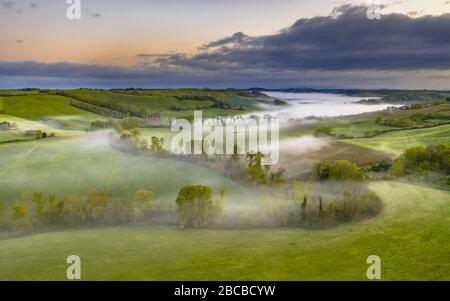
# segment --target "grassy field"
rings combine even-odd
[[[97,115],[81,110],[70,105],[70,99],[64,97],[53,95],[30,95],[28,96],[17,96],[3,97],[4,109],[3,114],[19,117],[32,120],[52,116],[66,116],[71,115],[84,116],[88,116],[92,117]]]
[[[157,198],[164,204],[174,205],[177,193],[182,186],[192,184],[200,184],[209,185],[217,190],[224,186],[227,196],[231,201],[244,205],[246,201],[256,199],[256,195],[243,186],[212,170],[185,162],[149,157],[142,157],[123,153],[110,148],[105,134],[91,134],[86,136],[72,137],[16,143],[0,144],[0,199],[10,204],[15,201],[19,201],[23,193],[42,192],[46,194],[52,193],[61,196],[65,193],[84,194],[92,190],[109,192],[112,198],[118,200],[126,200],[131,199],[134,192],[144,188],[154,191]]]
[[[180,230],[170,227],[121,227],[48,233],[0,241],[0,279],[19,280],[65,280],[66,256],[73,254],[80,255],[82,263],[82,280],[118,280],[123,279],[148,280],[366,280],[366,260],[369,255],[379,255],[382,262],[382,280],[450,280],[450,264],[448,251],[450,247],[450,193],[422,187],[392,182],[371,183],[371,187],[382,199],[386,208],[375,219],[343,225],[337,228],[322,230],[310,230],[296,229],[228,231],[208,230]]]
[[[11,141],[24,141],[36,139],[34,135],[30,136],[26,136],[26,131],[36,130],[40,130],[49,134],[53,133],[56,137],[67,136],[79,135],[83,133],[82,131],[72,130],[64,130],[56,128],[51,127],[44,123],[28,120],[21,118],[13,116],[5,115],[0,114],[0,122],[8,122],[15,125],[15,129],[9,130],[0,130],[0,143],[3,143]]]
[[[366,147],[376,150],[398,155],[402,153],[407,148],[419,145],[444,144],[450,144],[450,125],[444,125],[430,128],[410,130],[398,131],[391,132],[371,138],[367,139],[366,138],[360,139],[343,140],[344,142],[359,146]]]
[[[140,109],[145,109],[148,113],[160,112],[165,117],[192,118],[192,111],[202,109],[205,117],[210,117],[242,114],[243,110],[218,108],[212,107],[215,103],[213,100],[209,100],[208,97],[232,106],[240,107],[244,110],[257,110],[259,102],[257,98],[240,96],[237,91],[219,90],[181,89],[171,90],[134,90],[130,91],[124,90],[102,91],[80,89],[54,92],[49,93],[63,93],[65,96],[80,100],[95,100],[110,104],[120,104],[134,107]],[[207,98],[200,100],[203,97]]]

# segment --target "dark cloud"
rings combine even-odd
[[[15,6],[16,4],[15,2],[11,1],[6,1],[4,2],[3,2],[2,6],[5,8],[11,8]]]
[[[90,17],[97,18],[101,17],[101,14],[99,12],[95,12],[88,9],[86,9],[87,12]]]
[[[381,20],[369,20],[366,15],[367,7],[346,5],[335,9],[332,15],[299,20],[292,26],[272,35],[257,37],[245,37],[245,43],[222,47],[213,51],[203,51],[193,56],[182,54],[176,54],[160,60],[161,65],[182,66],[212,70],[227,68],[234,69],[258,68],[264,70],[358,70],[406,70],[426,68],[437,69],[450,69],[450,14],[414,18],[401,14],[384,14]],[[238,40],[245,35],[241,34],[211,43],[211,45],[223,45],[228,41]]]
[[[10,62],[0,61],[0,88],[20,88],[27,87],[56,88],[74,88],[81,87],[104,88],[127,87],[131,86],[149,88],[198,87],[225,88],[229,87],[242,88],[257,86],[272,88],[306,87],[321,88],[409,88],[448,89],[450,72],[440,70],[404,71],[315,71],[291,71],[263,72],[259,70],[216,70],[170,69],[150,67],[134,67],[130,68],[89,64],[73,64],[65,62],[55,63],[42,63],[30,61],[24,62]]]
[[[248,36],[241,32],[236,32],[238,33],[235,33],[231,36],[215,41],[209,43],[201,47],[204,49],[211,48],[228,45],[229,44],[240,44],[244,42],[248,37]]]
[[[242,87],[261,86],[271,88],[306,87],[331,88],[412,88],[449,89],[450,80],[450,15],[412,17],[402,14],[384,14],[381,20],[369,20],[366,15],[367,7],[346,6],[337,7],[330,16],[301,19],[291,26],[271,35],[252,37],[241,32],[201,46],[197,54],[190,56],[184,53],[168,53],[164,54],[142,53],[136,54],[137,65],[126,67],[88,64],[23,62],[0,62],[0,87],[24,87],[29,86],[52,87],[101,87],[105,88],[133,86],[148,87]]]
[[[411,11],[407,13],[407,15],[412,17],[415,16],[416,16],[420,13],[417,11]]]
[[[19,44],[23,44],[25,42],[23,40],[19,39],[15,41],[17,42],[15,43]]]

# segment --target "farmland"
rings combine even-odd
[[[77,253],[82,259],[82,280],[366,280],[367,257],[375,253],[382,259],[382,280],[450,280],[448,255],[450,228],[450,193],[443,187],[424,182],[419,185],[391,177],[388,171],[373,171],[382,163],[389,164],[410,147],[443,144],[450,144],[450,125],[431,126],[426,122],[439,123],[446,121],[448,104],[444,102],[437,104],[423,103],[421,107],[402,109],[397,108],[349,116],[310,118],[292,121],[280,134],[280,162],[271,170],[283,169],[279,183],[275,185],[276,173],[268,174],[266,183],[257,183],[247,173],[251,168],[244,155],[236,166],[242,168],[235,174],[224,157],[210,159],[208,163],[152,152],[152,137],[164,138],[163,147],[169,149],[170,138],[175,134],[167,124],[149,125],[150,114],[159,113],[162,118],[185,117],[192,120],[194,110],[201,110],[205,117],[246,115],[274,108],[273,99],[245,91],[196,89],[160,90],[129,89],[99,90],[78,89],[74,90],[1,90],[0,142],[0,213],[7,212],[5,222],[12,221],[9,232],[0,233],[0,280],[65,280],[66,256]],[[113,208],[136,202],[136,192],[151,194],[162,209],[176,213],[180,189],[192,185],[210,188],[215,197],[223,187],[223,210],[230,223],[181,229],[173,219],[169,222],[140,221],[77,224],[73,225],[50,223],[32,228],[40,222],[32,207],[39,203],[39,194],[49,204],[52,196],[63,204],[69,198],[82,198],[91,193],[102,193]],[[379,199],[382,205],[376,213],[315,228],[286,220],[279,226],[258,226],[258,210],[268,210],[272,217],[278,214],[270,205],[274,203],[283,205],[309,198],[309,193],[291,198],[296,184],[306,191],[318,186],[319,191],[312,192],[309,207],[314,206],[312,213],[327,214],[340,202],[333,203],[329,191],[320,189],[327,185],[341,187],[356,183],[333,179],[328,184],[317,179],[318,162],[342,162],[349,168],[343,172],[362,174],[371,171],[356,184],[368,189],[371,197]],[[420,112],[434,119],[421,119],[412,127],[389,126],[377,121],[410,118]],[[16,222],[18,205],[27,208],[32,226],[23,231]],[[332,135],[316,135],[320,127],[329,129]],[[233,226],[234,220],[240,220],[239,226]]]
[[[68,254],[77,253],[82,259],[83,271],[82,278],[88,280],[244,280],[365,280],[367,254],[378,254],[382,259],[382,275],[384,280],[445,280],[450,278],[448,257],[450,220],[450,193],[406,184],[387,182],[372,183],[371,188],[381,196],[385,205],[383,214],[372,220],[345,225],[334,229],[315,231],[296,229],[219,231],[215,230],[180,230],[169,227],[120,227],[48,233],[15,239],[0,241],[0,278],[12,280],[63,280],[65,276],[65,259]]]
[[[444,125],[430,128],[417,129],[402,131],[395,131],[384,134],[368,139],[357,139],[345,140],[346,143],[370,148],[376,150],[398,155],[407,148],[419,145],[423,146],[450,143],[450,125]]]

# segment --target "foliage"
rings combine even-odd
[[[327,126],[322,126],[316,129],[315,130],[313,134],[316,137],[333,136],[333,129],[331,127]]]
[[[326,160],[319,163],[314,167],[313,174],[314,178],[321,180],[338,180],[345,181],[347,180],[360,181],[364,180],[364,174],[360,170],[356,164],[347,160],[338,160],[331,162]]]
[[[450,144],[441,144],[439,145],[431,145],[427,147],[419,146],[408,148],[399,158],[395,160],[391,172],[391,176],[400,177],[408,175],[422,175],[432,171],[443,173],[445,175],[450,175]]]
[[[256,152],[258,153],[248,153],[246,157],[247,157],[248,161],[248,172],[252,181],[256,183],[262,184],[266,184],[267,182],[267,176],[269,167],[267,166],[262,166],[262,160],[265,156],[260,152]]]
[[[212,188],[205,186],[185,186],[180,190],[176,200],[178,221],[181,228],[192,227],[196,228],[201,227],[205,227],[215,222],[220,215],[222,210],[224,194],[224,190],[221,190],[219,194],[219,200],[213,201]]]
[[[163,151],[164,139],[165,138],[159,138],[155,136],[154,136],[152,137],[151,138],[151,145],[150,147],[153,152],[158,153]]]

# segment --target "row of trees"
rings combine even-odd
[[[117,117],[115,112],[117,112],[122,116],[131,116],[144,118],[147,117],[147,113],[145,109],[138,107],[134,105],[130,105],[122,103],[117,100],[108,97],[104,94],[96,94],[93,96],[90,94],[83,91],[56,91],[56,94],[74,99],[80,102],[93,106],[106,109],[109,111],[103,111],[103,113],[113,113],[114,116]],[[92,107],[87,106],[86,109],[92,109]],[[76,105],[80,105],[79,103]]]
[[[325,228],[335,226],[342,223],[369,218],[377,215],[382,209],[382,203],[375,193],[368,190],[367,186],[361,183],[347,182],[338,182],[325,184],[314,187],[317,184],[313,182],[304,182],[300,185],[299,181],[294,181],[292,190],[282,195],[277,195],[267,196],[263,201],[261,206],[251,210],[240,211],[238,210],[225,213],[222,219],[221,227],[226,228],[254,228],[299,227],[311,229],[314,228]]]
[[[0,201],[0,229],[4,230],[21,231],[26,231],[53,226],[62,226],[107,225],[123,223],[151,221],[154,218],[162,214],[166,214],[169,212],[160,206],[159,202],[155,198],[153,192],[148,190],[142,190],[135,192],[132,199],[124,202],[112,200],[106,192],[93,191],[84,196],[69,194],[64,195],[61,199],[53,195],[44,196],[41,192],[34,193],[33,196],[27,197],[22,201],[13,205],[10,210],[7,210],[4,204]]]
[[[401,177],[409,175],[424,175],[430,172],[438,172],[446,176],[450,175],[450,144],[442,144],[438,145],[431,145],[426,147],[422,146],[418,146],[410,148],[404,151],[402,155],[394,161],[391,171],[391,175],[397,177]]]

